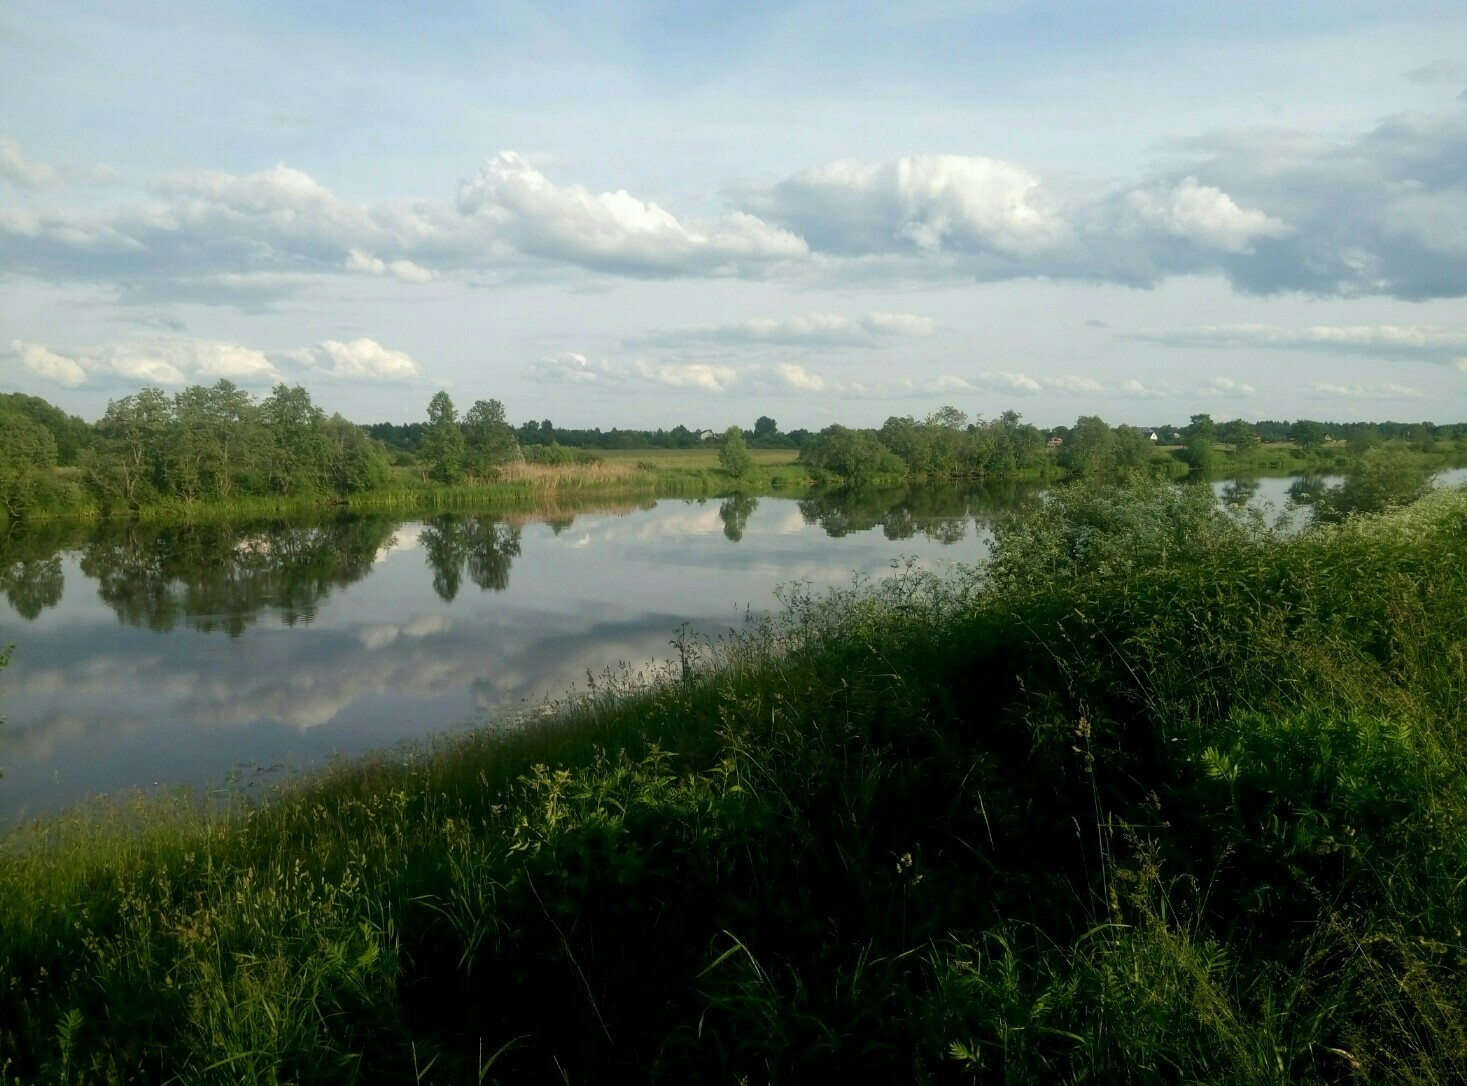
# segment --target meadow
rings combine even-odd
[[[1217,504],[1207,488],[1134,481],[1112,488],[1067,488],[1000,526],[992,564],[941,576],[910,569],[824,596],[791,585],[780,615],[712,644],[675,633],[676,663],[651,682],[609,672],[523,731],[471,735],[339,766],[261,803],[202,807],[184,797],[122,801],[12,830],[0,856],[0,1068],[5,1082],[913,1081],[918,1082],[1455,1082],[1467,1077],[1467,746],[1467,492],[1438,491],[1407,507],[1286,536]]]

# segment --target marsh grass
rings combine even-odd
[[[551,1081],[1454,1082],[1467,1077],[1467,781],[1463,739],[1467,665],[1467,493],[1435,493],[1405,510],[1287,537],[1219,511],[1205,491],[1141,483],[1114,491],[1069,491],[999,528],[993,566],[939,577],[911,568],[828,595],[790,586],[781,616],[714,643],[674,634],[671,665],[656,673],[603,673],[532,725],[471,734],[336,767],[263,803],[204,808],[176,798],[96,808],[12,831],[0,853],[0,1065],[8,1082],[426,1082]]]

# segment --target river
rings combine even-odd
[[[945,486],[791,498],[677,500],[521,515],[454,515],[410,519],[361,514],[253,524],[148,525],[129,522],[16,526],[0,538],[0,645],[15,643],[12,664],[0,674],[0,821],[53,812],[99,794],[165,788],[264,790],[323,761],[475,726],[521,726],[545,705],[604,671],[669,659],[679,627],[713,638],[776,606],[775,588],[802,581],[815,590],[885,573],[907,558],[929,568],[983,560],[995,518],[1033,494],[1021,487]],[[1284,505],[1289,481],[1264,479],[1252,498]]]

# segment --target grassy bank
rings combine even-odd
[[[104,509],[84,484],[78,468],[55,468],[41,501],[27,511],[25,519],[89,518],[119,514],[154,520],[242,518],[290,516],[343,507],[366,510],[440,510],[460,508],[522,510],[594,498],[721,497],[736,493],[756,495],[801,493],[817,483],[805,467],[796,463],[794,450],[753,450],[753,470],[737,479],[720,467],[717,449],[600,451],[595,462],[551,465],[519,462],[503,466],[493,480],[447,486],[428,482],[416,468],[396,468],[387,486],[342,497],[323,493],[293,496],[247,495],[190,502],[156,498],[129,509]]]
[[[940,579],[904,570],[882,583],[818,599],[793,589],[782,617],[714,646],[681,643],[679,665],[651,687],[610,675],[538,729],[347,764],[259,808],[207,813],[154,801],[87,812],[12,832],[0,856],[0,1067],[12,1082],[699,1081],[1453,1082],[1467,1076],[1467,758],[1467,493],[1444,491],[1395,513],[1283,539],[1219,511],[1204,488],[1069,491],[1003,528],[993,568]]]

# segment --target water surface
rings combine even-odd
[[[507,720],[609,668],[668,658],[680,624],[710,636],[741,626],[747,614],[773,610],[777,586],[803,580],[819,588],[885,572],[906,556],[928,566],[981,560],[995,512],[1016,501],[1017,491],[944,487],[788,499],[666,500],[646,505],[526,517],[455,515],[413,520],[356,515],[248,525],[47,524],[13,529],[0,548],[0,640],[17,644],[13,664],[1,676],[0,818],[47,812],[99,793],[174,785],[248,787],[277,779],[276,767],[306,768],[333,754],[347,755],[460,727]]]

